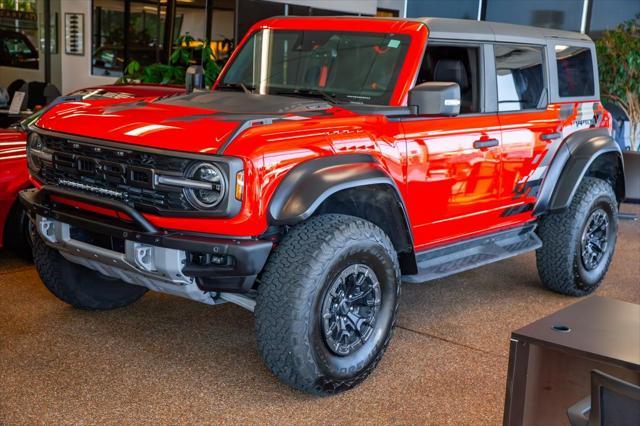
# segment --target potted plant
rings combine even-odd
[[[206,40],[196,40],[188,33],[177,38],[168,64],[157,63],[146,66],[142,66],[139,62],[132,60],[126,67],[122,76],[117,82],[124,84],[132,82],[147,83],[184,85],[186,69],[191,65],[199,64],[203,66],[206,86],[211,88],[222,68],[223,62],[216,58],[210,42]]]
[[[629,121],[630,127],[630,149],[624,152],[626,191],[627,199],[640,202],[640,60],[640,14],[636,17],[620,24],[616,29],[605,31],[601,39],[596,42],[597,48],[601,89],[602,94],[605,99],[617,105],[624,113]]]

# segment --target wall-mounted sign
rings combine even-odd
[[[78,13],[65,13],[65,53],[72,55],[84,55],[84,14]]]

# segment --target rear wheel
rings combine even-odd
[[[79,309],[90,310],[108,310],[123,307],[131,304],[136,301],[146,293],[147,289],[140,286],[128,284],[116,279],[103,276],[97,272],[68,261],[58,252],[48,246],[36,235],[33,239],[34,247],[33,252],[35,265],[40,277],[48,290],[61,300]]]
[[[373,224],[358,218],[344,215],[322,215],[310,219],[292,229],[272,255],[261,278],[256,307],[256,319],[258,346],[268,368],[284,382],[303,391],[323,395],[337,393],[354,387],[368,376],[380,360],[390,339],[396,316],[400,286],[400,274],[396,253],[390,240],[382,230]]]
[[[596,290],[607,272],[613,256],[617,237],[617,229],[618,211],[616,198],[611,185],[601,179],[585,177],[580,185],[568,209],[558,214],[551,214],[542,220],[537,231],[544,244],[536,253],[538,271],[543,284],[548,288],[559,293],[574,296],[584,296]]]

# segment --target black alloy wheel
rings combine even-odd
[[[592,212],[587,221],[582,234],[581,243],[581,259],[586,270],[590,271],[595,269],[599,265],[608,249],[608,244],[610,228],[610,224],[607,213],[601,208],[597,208]]]
[[[337,355],[346,356],[356,351],[366,343],[371,336],[375,328],[376,316],[380,309],[381,299],[380,283],[375,273],[369,266],[362,264],[353,264],[344,269],[335,279],[329,288],[324,298],[322,310],[322,325],[323,335],[328,348]]]

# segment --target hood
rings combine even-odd
[[[39,118],[35,125],[42,129],[62,133],[162,149],[191,152],[216,153],[246,128],[282,119],[295,120],[318,115],[330,115],[331,104],[322,101],[292,97],[248,94],[236,92],[203,92],[157,100],[116,101],[108,100],[66,102],[55,107]]]

